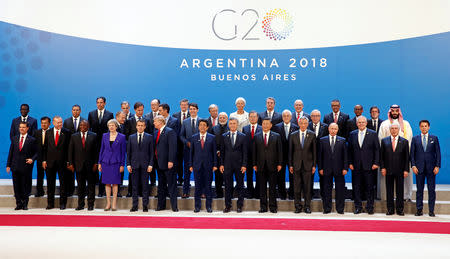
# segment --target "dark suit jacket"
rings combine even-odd
[[[166,126],[170,128],[175,131],[175,132],[177,136],[178,137],[180,133],[181,128],[180,126],[180,122],[175,118],[171,116],[169,116],[169,118],[166,124]]]
[[[382,139],[380,148],[381,152],[380,159],[380,166],[382,169],[385,168],[387,172],[387,175],[402,175],[404,171],[409,172],[409,145],[408,140],[398,136],[398,141],[395,152],[392,149],[391,135],[383,139]]]
[[[372,170],[372,165],[379,165],[379,161],[380,147],[377,133],[374,131],[367,128],[365,136],[361,148],[359,145],[359,140],[358,142],[359,134],[359,130],[355,130],[350,133],[348,140],[349,160],[349,164],[352,164],[354,166],[354,170],[363,170],[367,171]]]
[[[13,119],[11,124],[10,131],[10,139],[12,140],[14,136],[19,135],[20,135],[19,129],[19,125],[22,120],[21,116],[18,117]],[[37,120],[34,118],[30,116],[28,116],[27,120],[29,127],[29,129],[27,133],[28,135],[33,136],[35,131],[37,130]]]
[[[219,124],[211,128],[211,132],[208,133],[215,135],[216,147],[218,152],[216,153],[220,153],[223,134],[229,131],[228,125],[226,124],[222,126],[222,125]],[[218,164],[220,163],[219,156],[218,158]],[[209,129],[208,130],[209,132]]]
[[[98,157],[97,137],[95,133],[88,131],[86,133],[85,146],[83,149],[82,141],[81,132],[77,132],[71,135],[68,150],[68,162],[70,165],[74,165],[75,171],[79,172],[82,170],[84,165],[89,171],[92,171],[93,165],[97,163]]]
[[[378,119],[377,127],[375,130],[375,125],[373,125],[373,120],[370,118],[368,118],[367,121],[368,121],[367,128],[368,128],[377,132],[378,133],[381,123],[385,120],[383,120],[379,118]]]
[[[143,116],[145,117],[144,118],[148,121],[148,127],[149,125],[148,132],[152,134],[153,134],[154,130],[153,115],[153,111],[150,112]]]
[[[224,166],[226,170],[238,170],[242,167],[247,167],[248,149],[248,141],[246,135],[238,131],[237,130],[235,138],[236,138],[234,147],[232,146],[231,139],[231,135],[230,130],[222,135],[221,144],[220,157],[221,162],[220,164]]]
[[[108,165],[119,164],[122,166],[124,165],[126,152],[126,138],[124,134],[118,133],[116,138],[114,142],[110,146],[110,132],[103,134],[100,151],[99,155],[98,164],[106,164]]]
[[[298,130],[299,128],[297,125],[291,122],[289,132],[289,134],[286,138],[286,135],[284,127],[284,122],[281,122],[273,127],[272,130],[278,133],[281,137],[282,146],[283,160],[283,164],[287,164],[288,163],[289,145],[289,140],[290,134]]]
[[[292,111],[292,116],[291,123],[296,124],[294,125],[298,126],[297,115],[295,114],[297,114],[295,110],[293,113]],[[303,111],[303,116],[307,117],[309,121],[310,122],[311,122],[311,118],[309,114]]]
[[[137,131],[136,126],[137,122],[135,116],[132,116],[134,117],[130,117],[125,123],[124,128],[124,134],[127,138],[127,140],[129,136],[136,133]],[[146,124],[145,132],[150,134],[154,132],[150,131],[151,129],[149,121],[144,117],[146,116],[142,116],[142,119],[144,119]]]
[[[195,133],[190,139],[191,146],[190,153],[190,157],[188,165],[189,167],[193,166],[194,172],[198,172],[201,168],[203,166],[206,171],[212,171],[212,167],[217,167],[217,158],[216,154],[217,150],[215,136],[207,132],[203,150],[201,147],[200,133]]]
[[[198,133],[198,124],[200,117],[199,119],[198,115],[195,122],[196,126],[194,129],[192,126],[192,120],[191,122],[192,117],[190,117],[184,120],[180,130],[179,137],[185,148],[188,149],[187,146],[187,144],[192,136],[197,133]]]
[[[425,169],[429,172],[433,171],[434,167],[441,167],[441,155],[439,142],[437,137],[428,133],[427,147],[425,152],[422,143],[422,135],[420,134],[413,137],[411,142],[411,166],[416,166],[420,173],[424,173]]]
[[[47,166],[50,167],[57,166],[65,168],[67,160],[67,150],[71,135],[69,131],[64,128],[61,129],[57,145],[55,145],[54,130],[56,129],[52,128],[48,130],[47,129],[44,143],[43,160],[47,162]]]
[[[71,134],[72,134],[79,131],[79,125],[82,120],[84,120],[86,119],[80,116],[78,117],[77,121],[78,127],[76,131],[73,123],[73,119],[72,116],[68,118],[64,120],[63,124],[63,128],[67,129]]]
[[[265,133],[261,132],[255,135],[253,145],[252,147],[253,165],[258,167],[258,171],[264,170],[264,166],[267,166],[267,169],[271,172],[277,172],[277,166],[283,164],[283,155],[281,138],[279,134],[270,130],[267,146],[265,145],[264,138],[263,134]]]
[[[181,129],[182,123],[183,117],[182,119],[181,112],[182,111],[180,111],[176,113],[171,116],[177,119],[179,124],[178,123],[178,128]],[[190,115],[189,110],[185,111],[187,112],[185,120],[186,119],[190,117]]]
[[[177,145],[177,135],[175,131],[169,127],[165,126],[160,134],[159,141],[157,141],[158,131],[156,128],[154,132],[155,158],[159,169],[166,170],[168,169],[168,162],[176,163]]]
[[[324,175],[342,175],[342,170],[348,170],[348,162],[347,147],[345,139],[341,137],[337,136],[335,141],[334,152],[331,151],[330,136],[326,136],[319,139],[318,166],[318,170],[324,170]]]
[[[154,140],[152,135],[144,132],[143,134],[142,143],[138,145],[138,134],[136,133],[129,136],[127,146],[127,166],[131,166],[134,169],[140,168],[147,169],[149,165],[153,167],[154,161],[153,162],[154,154]]]
[[[251,124],[243,127],[243,131],[242,131],[246,136],[248,140],[248,148],[247,152],[248,156],[247,163],[248,165],[253,166],[253,158],[252,151],[253,143],[254,139],[252,139],[251,134]],[[257,124],[256,128],[255,129],[254,136],[262,131],[262,126]]]
[[[207,120],[209,125],[209,128],[212,128],[213,127],[212,123],[212,119],[210,115]],[[218,118],[217,117],[217,121],[216,125],[213,126],[215,126],[219,124]]]
[[[113,113],[104,109],[102,121],[98,121],[98,116],[97,109],[96,109],[88,113],[88,120],[90,127],[90,131],[91,131],[97,134],[97,139],[100,144],[104,133],[108,132],[107,122],[111,119],[115,118],[114,117]]]
[[[289,140],[289,153],[288,162],[289,166],[294,168],[295,172],[296,171],[300,170],[303,164],[305,170],[310,171],[317,163],[317,147],[315,133],[307,129],[306,132],[303,149],[300,140],[300,130],[291,133]]]
[[[36,140],[35,142],[36,144],[38,156],[37,159],[37,163],[42,163],[44,147],[44,144],[42,144],[43,139],[42,132],[42,128],[40,129],[35,131],[34,133],[34,137]],[[44,142],[45,140],[45,135],[44,137]]]
[[[357,129],[358,129],[356,119],[356,117],[352,117],[354,118],[348,120],[347,122],[346,129],[346,138],[348,142],[348,138],[351,132]]]
[[[275,111],[274,111],[272,115],[272,120],[271,118],[272,125],[275,125],[281,122],[282,122],[282,115],[279,113]],[[259,113],[258,114],[258,124],[261,125],[262,125],[262,120],[267,117],[268,117],[267,113],[267,109],[266,111]]]
[[[349,119],[349,115],[346,114],[341,111],[340,111],[337,124],[338,124],[339,128],[338,134],[337,135],[342,137],[346,137],[347,135],[346,131],[347,132],[346,128],[347,126],[347,122]],[[333,112],[330,113],[324,116],[323,122],[329,125],[334,122],[334,116]]]
[[[12,172],[31,172],[33,168],[34,162],[37,158],[38,154],[37,153],[37,149],[34,137],[28,134],[24,142],[21,151],[19,148],[20,134],[13,137],[11,141],[9,152],[7,160],[7,167],[11,168]],[[33,160],[33,163],[29,164],[26,163],[26,159],[30,158]]]

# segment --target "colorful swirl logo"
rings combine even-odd
[[[263,25],[262,27],[265,34],[268,38],[275,40],[282,40],[288,37],[292,31],[293,27],[293,21],[292,17],[286,10],[280,9],[274,9],[266,13],[266,15],[262,21]]]

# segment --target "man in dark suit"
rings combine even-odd
[[[127,120],[131,117],[135,115],[134,114],[130,112],[130,106],[128,101],[122,101],[121,104],[121,111],[123,111],[126,117],[126,121]]]
[[[204,119],[200,119],[198,124],[199,132],[193,135],[190,139],[190,156],[188,164],[190,172],[194,172],[195,186],[195,206],[194,213],[199,213],[201,206],[201,195],[204,190],[206,197],[206,209],[208,213],[212,213],[212,199],[211,186],[213,175],[213,171],[217,170],[217,149],[214,135],[207,133],[208,125],[208,121]]]
[[[272,125],[275,125],[281,122],[282,122],[282,118],[281,114],[280,114],[275,111],[274,112],[275,103],[275,99],[272,97],[268,97],[266,100],[266,111],[262,112],[258,114],[258,124],[261,125],[262,123],[262,119],[267,117],[271,119]]]
[[[168,104],[164,103],[160,105],[159,109],[159,113],[165,120],[166,126],[169,127],[174,130],[177,135],[178,136],[179,136],[181,128],[180,125],[181,125],[179,121],[175,118],[172,116],[170,116],[170,107]]]
[[[178,179],[178,184],[179,186],[183,186],[183,178],[185,171],[189,169],[183,167],[184,154],[184,150],[185,146],[179,136],[177,146],[178,148],[177,153],[177,157],[176,168]],[[190,117],[189,108],[189,100],[184,98],[185,99],[180,100],[179,104],[180,108],[180,111],[173,114],[173,117],[177,119],[178,121],[178,129],[180,129],[181,130],[184,120]],[[186,160],[185,163],[187,163]]]
[[[106,102],[106,98],[101,96],[102,97],[97,97],[96,102],[97,109],[89,112],[88,116],[88,120],[90,127],[90,131],[96,133],[97,137],[97,143],[98,153],[100,150],[102,137],[104,133],[108,132],[107,122],[114,117],[113,113],[105,109]],[[97,170],[96,174],[98,181],[99,188],[98,193],[98,197],[101,197],[105,195],[105,185],[101,183],[100,175]]]
[[[198,127],[199,119],[197,115],[198,113],[198,105],[195,103],[189,103],[189,109],[190,117],[186,118],[183,122],[179,136],[179,138],[184,146],[183,153],[183,162],[184,160],[183,169],[184,172],[183,177],[184,180],[183,185],[183,193],[182,198],[189,198],[190,188],[190,184],[191,172],[188,165],[189,164],[191,144],[190,139],[194,134],[198,133]]]
[[[314,132],[316,137],[316,143],[317,145],[316,150],[319,151],[319,147],[320,141],[321,138],[328,135],[328,125],[320,122],[321,118],[321,114],[319,110],[316,109],[311,112],[311,121],[309,122],[308,129]],[[320,195],[323,199],[324,195],[324,190],[323,179],[322,175],[319,174]],[[313,188],[314,182],[312,178],[311,185],[312,183],[311,189],[312,193],[311,194],[313,198],[314,192]]]
[[[344,137],[345,139],[347,132],[346,127],[347,122],[349,119],[349,115],[346,114],[340,111],[341,105],[339,100],[335,99],[336,100],[332,100],[331,104],[332,112],[324,116],[323,122],[329,125],[333,122],[338,124],[339,129],[338,136]]]
[[[96,177],[95,172],[97,171],[98,167],[97,163],[98,159],[97,137],[95,133],[88,131],[89,125],[86,120],[82,120],[79,124],[79,131],[71,135],[68,150],[68,168],[72,173],[76,172],[77,185],[78,203],[76,210],[83,210],[85,205],[86,189],[86,181],[87,183],[88,210],[92,211],[94,209],[95,197],[95,191]]]
[[[352,188],[354,192],[354,199],[355,209],[354,213],[358,214],[362,212],[362,190],[365,190],[367,200],[366,209],[369,215],[374,214],[374,205],[373,182],[372,182],[374,170],[378,169],[379,165],[379,154],[380,150],[378,136],[376,132],[367,128],[367,119],[363,116],[359,116],[357,119],[358,130],[352,131],[348,139],[349,161],[349,167],[352,171]],[[363,184],[365,184],[365,188],[361,188]]]
[[[119,110],[121,111],[117,111],[115,115],[115,119],[116,119],[118,123],[117,132],[121,133],[122,134],[126,135],[126,115],[123,111]]]
[[[154,127],[153,118],[159,115],[159,110],[160,100],[158,99],[153,99],[150,104],[151,111],[143,116],[149,123],[148,122],[149,129],[148,127],[147,132],[151,132],[149,133],[152,134],[154,133]],[[153,171],[154,173],[154,170]]]
[[[70,134],[74,134],[74,133],[79,131],[79,125],[81,121],[85,119],[80,116],[81,112],[81,107],[77,104],[76,104],[72,106],[72,115],[71,117],[64,120],[63,124],[63,128],[67,129],[70,133]],[[66,183],[68,196],[72,196],[74,192],[75,186],[75,175],[72,173],[71,173],[64,174],[68,177],[65,180]]]
[[[303,193],[304,197],[305,213],[311,213],[310,205],[311,201],[311,181],[312,177],[315,172],[317,152],[316,138],[314,132],[307,130],[308,124],[308,119],[305,117],[301,117],[299,121],[299,130],[292,133],[289,139],[289,156],[288,160],[290,173],[293,174],[294,184],[294,195],[295,213],[299,213],[302,211],[301,194]]]
[[[297,126],[298,126],[298,119],[304,116],[311,120],[311,118],[309,114],[303,111],[304,105],[302,100],[298,99],[294,102],[294,109],[295,111],[292,115],[292,117],[291,122]]]
[[[219,117],[219,121],[218,125],[214,126],[210,132],[209,133],[214,135],[215,137],[217,152],[217,159],[219,165],[221,157],[220,153],[223,135],[224,133],[229,131],[228,122],[227,124],[228,118],[228,117],[226,113],[225,112],[221,112],[218,117]],[[215,186],[216,194],[217,199],[218,198],[223,198],[223,174],[218,169],[214,171]]]
[[[378,107],[373,105],[370,109],[371,120],[370,118],[368,121],[367,128],[368,128],[376,132],[378,136],[380,126],[384,120],[380,119],[379,117],[380,111]],[[380,169],[376,169],[372,171],[373,180],[372,178],[373,188],[373,192],[374,198],[375,198],[379,199],[376,197],[378,192],[377,190],[378,182],[378,170]]]
[[[275,125],[273,131],[277,132],[281,136],[283,159],[281,172],[277,173],[277,178],[278,196],[283,200],[285,200],[287,196],[286,189],[286,168],[288,168],[289,141],[290,134],[298,130],[300,128],[296,124],[292,123],[292,113],[288,110],[284,110],[282,113],[283,122],[279,123],[280,124]],[[290,185],[289,188],[292,189],[292,198],[293,196],[293,180],[292,175],[288,172]]]
[[[6,170],[8,174],[12,171],[14,194],[16,201],[16,206],[15,210],[28,210],[28,202],[31,189],[31,182],[33,166],[34,162],[37,158],[37,146],[35,142],[35,138],[28,134],[27,133],[29,129],[27,122],[19,122],[19,135],[16,135],[12,138],[9,151]]]
[[[231,201],[233,194],[233,174],[236,180],[236,190],[238,194],[237,209],[238,213],[242,212],[242,209],[244,201],[244,176],[247,166],[247,157],[248,141],[245,135],[237,130],[238,124],[238,120],[235,118],[229,118],[229,132],[223,133],[220,154],[221,159],[220,170],[224,174],[225,188],[225,208],[223,212],[227,213],[231,211],[232,202]]]
[[[211,104],[208,108],[210,115],[207,120],[208,120],[208,126],[209,124],[208,130],[212,129],[212,128],[218,124],[219,124],[218,113],[219,115],[218,106],[215,104]],[[208,133],[210,133],[209,130]]]
[[[177,192],[176,173],[174,170],[174,164],[176,160],[177,140],[177,136],[176,131],[165,125],[165,118],[161,115],[159,115],[154,118],[155,133],[154,138],[154,150],[155,154],[154,159],[154,163],[158,176],[158,204],[156,210],[158,211],[166,209],[166,200],[167,194],[169,195],[172,209],[172,211],[176,212],[178,211],[177,202]]]
[[[47,174],[47,188],[48,204],[47,209],[54,209],[54,201],[56,182],[56,176],[58,173],[60,186],[60,209],[63,210],[66,208],[67,198],[67,187],[65,181],[66,177],[65,174],[70,173],[67,169],[67,150],[71,135],[67,130],[62,127],[63,123],[61,116],[55,116],[53,119],[53,123],[54,127],[46,132],[42,165]]]
[[[270,130],[272,127],[271,118],[264,118],[262,125],[262,132],[255,135],[252,148],[253,164],[253,168],[259,176],[259,187],[258,185],[260,196],[260,208],[259,213],[267,212],[267,182],[269,182],[269,208],[271,213],[277,213],[276,189],[277,181],[277,176],[282,168],[283,160],[283,149],[280,134]],[[285,173],[283,173],[283,178],[285,178]]]
[[[421,134],[413,137],[411,145],[411,161],[412,169],[416,177],[417,190],[416,195],[416,203],[417,209],[416,216],[423,216],[423,191],[426,179],[427,182],[429,214],[431,217],[435,217],[434,208],[436,196],[435,191],[435,178],[438,173],[441,166],[441,155],[439,141],[436,136],[429,134],[430,124],[429,120],[421,120],[419,124]]]
[[[336,123],[332,123],[329,127],[329,136],[325,136],[320,139],[318,158],[318,164],[319,174],[323,177],[324,187],[324,194],[322,198],[323,204],[323,214],[329,214],[332,209],[332,200],[333,178],[335,183],[336,209],[337,213],[344,214],[345,202],[345,180],[344,176],[347,174],[348,168],[347,150],[345,138],[337,136],[338,126]]]
[[[357,122],[357,118],[362,115],[363,111],[363,106],[358,104],[354,106],[354,111],[355,117],[352,118],[347,121],[346,130],[346,138],[348,141],[348,137],[352,131],[358,129]]]
[[[252,166],[253,164],[253,160],[252,149],[254,138],[254,136],[262,131],[262,127],[258,123],[258,113],[255,111],[250,111],[249,114],[249,120],[250,124],[243,127],[243,132],[246,136],[248,140],[248,148],[247,152],[248,156],[247,162],[248,166],[246,174],[247,182],[247,194],[249,198],[253,198],[258,199],[260,198],[259,191],[259,175],[255,173],[256,184],[254,188],[253,178],[254,171]]]
[[[42,153],[44,149],[45,139],[45,134],[46,132],[49,128],[51,119],[45,116],[41,118],[41,129],[35,131],[34,136],[35,140],[36,138],[36,143],[38,155],[36,162],[37,172],[37,183],[36,187],[37,191],[35,197],[42,197],[44,194],[43,182],[45,174],[45,171],[43,167],[42,168],[43,155]]]
[[[404,194],[404,178],[408,177],[409,169],[409,145],[407,140],[399,136],[400,126],[399,122],[393,122],[390,126],[390,130],[391,136],[382,139],[380,149],[380,166],[382,175],[386,177],[387,215],[394,215],[394,185],[395,183],[396,195],[396,211],[398,215],[404,216],[404,202],[403,198]]]
[[[154,160],[153,162],[154,153],[153,149],[154,147],[152,135],[144,132],[146,127],[147,121],[141,118],[136,123],[137,132],[129,136],[127,146],[127,169],[129,172],[129,176],[132,180],[132,186],[128,186],[134,190],[132,191],[133,197],[133,204],[131,210],[129,211],[134,212],[138,210],[138,186],[141,185],[142,195],[143,212],[148,212],[149,192],[149,173],[153,170]]]
[[[19,130],[19,126],[20,122],[28,122],[29,128],[29,132],[27,133],[31,136],[33,136],[35,130],[37,130],[37,120],[34,118],[28,115],[29,111],[29,105],[27,104],[23,104],[20,106],[20,110],[21,116],[18,117],[13,119],[11,124],[10,131],[10,139],[12,140],[14,136],[20,134]]]

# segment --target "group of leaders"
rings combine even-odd
[[[98,97],[96,101],[97,109],[90,112],[87,120],[80,116],[82,107],[73,104],[71,117],[64,120],[59,116],[41,118],[41,129],[37,129],[37,120],[28,115],[30,106],[24,103],[20,108],[21,115],[12,121],[10,133],[11,144],[7,161],[7,172],[12,174],[17,210],[27,210],[31,188],[33,163],[37,161],[37,197],[44,195],[43,183],[44,173],[47,178],[47,209],[54,209],[56,176],[59,175],[60,197],[60,209],[66,209],[67,197],[73,195],[75,174],[77,182],[78,205],[76,210],[84,210],[86,194],[89,210],[94,210],[95,186],[99,184],[99,196],[106,196],[106,210],[116,210],[125,167],[129,173],[128,197],[133,199],[131,211],[138,211],[138,196],[142,196],[143,211],[148,211],[149,191],[158,176],[157,211],[166,209],[166,197],[170,198],[171,210],[177,211],[177,184],[183,186],[182,198],[189,198],[191,172],[195,175],[195,213],[201,210],[201,197],[206,198],[206,211],[212,212],[212,182],[215,177],[216,197],[225,199],[225,213],[231,212],[233,192],[237,193],[237,212],[243,212],[244,197],[260,198],[260,213],[277,211],[277,198],[294,200],[295,213],[311,213],[313,178],[317,168],[320,179],[320,193],[323,203],[323,213],[327,214],[332,211],[332,199],[333,181],[335,187],[336,213],[344,214],[346,186],[344,177],[351,169],[354,206],[354,213],[374,214],[374,200],[381,188],[386,191],[387,215],[404,215],[404,200],[410,200],[412,193],[412,174],[416,174],[417,190],[416,196],[417,216],[423,215],[423,191],[426,179],[429,198],[429,215],[434,217],[435,191],[435,178],[441,166],[440,146],[437,136],[429,134],[430,124],[429,120],[421,120],[419,124],[421,133],[413,138],[411,126],[404,118],[398,105],[391,105],[388,114],[388,120],[379,119],[380,109],[375,106],[370,108],[370,119],[362,116],[363,108],[360,104],[354,107],[355,118],[340,111],[341,105],[338,99],[331,102],[332,112],[324,116],[322,122],[320,110],[313,110],[310,115],[303,111],[303,102],[297,99],[294,104],[295,111],[284,110],[281,114],[275,111],[275,99],[271,97],[266,98],[266,110],[260,113],[244,111],[246,100],[240,96],[235,102],[237,111],[228,115],[213,104],[208,107],[210,115],[206,120],[198,117],[198,105],[185,99],[180,101],[180,111],[170,116],[170,106],[155,99],[151,101],[151,111],[144,115],[144,104],[138,101],[134,105],[135,114],[131,114],[129,103],[125,101],[121,103],[121,109],[116,115],[105,109],[106,97]],[[289,175],[290,189],[286,190],[286,171]],[[244,188],[244,175],[247,181],[247,189]],[[364,212],[362,202],[367,200]],[[267,184],[270,192],[267,198]]]

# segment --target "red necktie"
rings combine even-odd
[[[216,119],[212,118],[212,125],[214,128],[215,124],[215,120]]]
[[[158,144],[160,136],[160,134],[161,130],[158,130],[156,141],[156,144]],[[157,150],[155,146],[155,157],[157,154]]]
[[[24,137],[22,135],[20,140],[19,147],[19,151],[21,151],[23,147],[23,141]]]
[[[201,139],[201,147],[203,150],[204,146],[204,136],[202,136]]]
[[[395,141],[396,137],[393,137],[392,146],[393,151],[395,152]]]
[[[183,113],[183,117],[182,120],[184,121],[186,118],[185,113]]]
[[[265,133],[264,136],[264,141],[266,147],[267,145],[267,133]]]
[[[252,125],[251,137],[253,140],[254,136],[254,132],[255,133],[254,129],[254,125]]]
[[[55,142],[55,146],[59,145],[58,144],[59,136],[59,130],[56,131]]]
[[[85,147],[85,133],[82,133],[82,145],[84,149]]]
[[[338,119],[338,114],[336,113],[334,117],[334,123],[337,123]]]
[[[297,123],[300,117],[300,113],[297,113]]]

